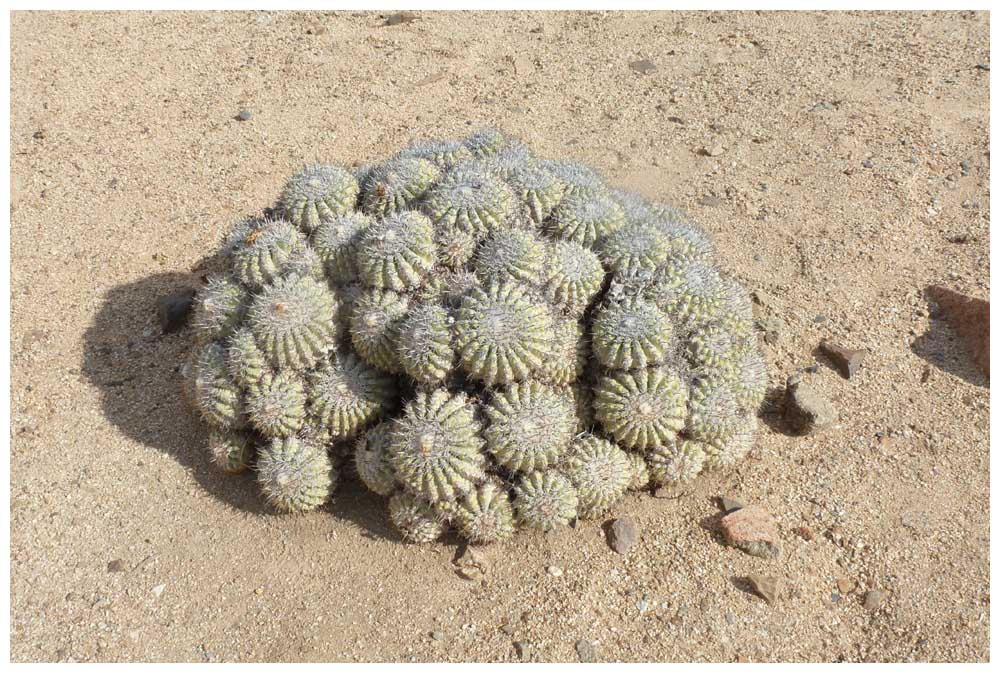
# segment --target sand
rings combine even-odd
[[[934,282],[983,298],[989,296],[989,18],[987,13],[418,13],[415,21],[389,27],[378,13],[15,13],[12,18],[11,397],[11,657],[17,661],[461,661],[577,661],[586,641],[600,661],[977,661],[989,658],[988,386],[922,294]],[[724,265],[766,300],[758,310],[778,338],[763,347],[776,391],[793,372],[818,364],[808,378],[840,409],[840,423],[822,435],[796,438],[765,408],[757,447],[739,468],[701,478],[669,500],[631,494],[607,517],[632,516],[642,539],[626,557],[609,550],[601,520],[550,535],[528,534],[484,551],[484,579],[464,580],[452,568],[457,541],[423,547],[401,544],[387,523],[383,503],[357,485],[345,485],[329,508],[302,516],[278,516],[263,506],[250,475],[225,479],[203,457],[204,431],[180,399],[178,369],[191,335],[160,335],[156,298],[193,283],[197,264],[234,221],[271,205],[288,175],[307,161],[364,162],[384,157],[414,138],[457,135],[493,123],[529,142],[540,155],[591,162],[615,183],[685,208],[714,235]],[[721,543],[715,529],[719,494],[762,506],[777,518],[783,552],[779,560],[758,559]],[[869,352],[860,374],[846,381],[815,350],[824,337]],[[745,578],[754,573],[779,577],[784,587],[772,606],[748,590]],[[878,610],[862,605],[869,588],[885,593]],[[641,73],[629,65],[645,59],[656,69]]]

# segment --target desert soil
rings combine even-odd
[[[12,14],[11,399],[11,656],[16,661],[492,660],[575,661],[592,653],[600,661],[983,660],[989,657],[989,387],[922,292],[936,282],[985,299],[989,294],[989,18],[987,13],[428,13],[394,26],[375,13],[16,13]],[[686,209],[714,235],[723,264],[763,299],[758,318],[772,334],[763,347],[775,390],[800,369],[839,408],[840,422],[820,436],[791,437],[773,405],[764,409],[757,447],[739,468],[702,477],[669,500],[631,494],[607,517],[632,516],[642,539],[626,557],[609,550],[601,519],[550,535],[527,534],[483,551],[485,575],[470,582],[454,572],[455,540],[429,546],[403,545],[388,526],[383,502],[352,483],[341,488],[331,506],[304,516],[278,516],[262,505],[251,476],[223,477],[203,454],[204,431],[180,398],[178,370],[190,333],[160,334],[155,300],[196,281],[194,270],[231,224],[272,204],[288,175],[308,161],[365,162],[386,156],[416,137],[455,136],[495,123],[549,157],[589,161],[613,182]],[[722,544],[715,530],[720,494],[763,506],[778,520],[783,556],[761,560]],[[815,349],[824,337],[869,353],[859,374],[847,381]],[[773,606],[747,589],[749,574],[774,575],[783,585]],[[876,610],[863,606],[868,590],[884,592]]]

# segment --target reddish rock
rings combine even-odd
[[[803,526],[793,528],[793,532],[801,538],[806,541],[811,541],[815,539],[815,534],[810,527]]]
[[[850,349],[828,341],[823,341],[820,345],[821,350],[832,362],[845,379],[851,379],[857,372],[866,357],[866,352],[863,350]]]
[[[975,364],[989,377],[989,302],[964,295],[941,286],[931,286],[927,288],[927,296],[940,307],[947,321],[963,340]]]
[[[733,512],[723,517],[720,522],[720,526],[727,543],[736,547],[749,554],[765,558],[776,558],[780,555],[779,537],[776,524],[772,516],[765,510],[758,506],[748,506]]]

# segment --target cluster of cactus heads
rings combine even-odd
[[[582,165],[536,159],[521,142],[491,128],[462,141],[417,142],[382,164],[353,169],[317,164],[294,174],[268,216],[239,223],[220,246],[220,268],[198,294],[193,322],[197,341],[186,371],[192,399],[209,427],[209,456],[226,473],[252,469],[267,501],[284,512],[314,509],[329,500],[345,469],[386,500],[389,519],[407,542],[432,542],[450,529],[474,544],[500,541],[520,529],[548,530],[605,514],[629,491],[677,483],[737,461],[751,448],[767,376],[754,339],[749,298],[737,282],[717,269],[711,238],[679,211],[609,187],[597,172]]]

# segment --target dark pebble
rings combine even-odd
[[[386,17],[384,25],[389,26],[394,26],[409,23],[417,20],[418,16],[414,13],[405,11],[391,14]]]
[[[191,312],[196,291],[192,289],[187,289],[158,299],[158,315],[162,333],[166,334],[180,330],[186,324]]]

